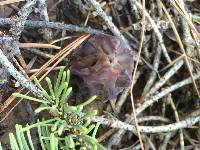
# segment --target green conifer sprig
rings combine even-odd
[[[96,138],[96,134],[99,127],[99,123],[95,124],[91,123],[91,117],[97,114],[96,109],[81,116],[79,114],[83,112],[83,108],[95,100],[96,96],[94,96],[87,100],[83,103],[76,106],[71,106],[68,104],[68,100],[72,91],[72,87],[69,86],[70,74],[69,70],[65,71],[65,67],[62,67],[59,71],[55,86],[52,83],[50,78],[46,77],[46,81],[49,89],[44,89],[36,77],[33,78],[36,85],[42,94],[43,98],[37,98],[25,95],[18,93],[13,93],[14,96],[24,99],[40,103],[39,107],[33,111],[37,114],[48,110],[52,117],[51,119],[45,120],[38,120],[37,123],[31,124],[27,124],[26,127],[21,127],[23,126],[17,124],[15,127],[16,129],[16,134],[10,133],[9,136],[11,148],[13,150],[34,150],[36,149],[31,136],[31,131],[37,129],[40,146],[42,150],[90,150],[106,150],[101,144],[99,144]],[[0,143],[0,150],[3,149]]]

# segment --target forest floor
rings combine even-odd
[[[15,132],[15,124],[27,125],[37,119],[32,110],[38,105],[32,102],[22,101],[11,95],[14,92],[38,94],[32,82],[32,74],[41,80],[48,76],[54,81],[60,67],[65,66],[71,70],[71,78],[70,85],[73,89],[69,102],[74,105],[82,103],[86,99],[93,95],[97,95],[97,99],[83,111],[98,110],[98,116],[102,119],[107,119],[107,121],[101,121],[97,136],[98,141],[109,150],[135,150],[144,149],[163,150],[170,149],[181,150],[200,149],[200,24],[200,0],[152,0],[146,1],[128,0],[24,0],[0,0],[0,140],[3,146],[9,149],[9,132]],[[46,87],[45,82],[41,84]],[[42,117],[47,117],[41,114]]]

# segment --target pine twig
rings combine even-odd
[[[149,78],[144,88],[143,92],[142,97],[146,95],[151,88],[153,84],[155,81],[158,69],[160,62],[161,54],[161,50],[160,46],[157,46],[156,52],[153,63],[153,69],[150,74],[149,77]]]
[[[191,71],[190,63],[188,59],[187,55],[182,42],[177,30],[176,29],[175,25],[169,14],[166,9],[162,2],[160,1],[162,4],[163,9],[171,25],[176,37],[178,43],[180,47],[181,52],[182,52],[185,57],[184,58],[185,62],[191,77],[192,77],[193,83],[194,86],[199,98],[200,98],[200,93],[199,93],[197,85],[195,80],[193,76],[192,69]]]
[[[190,127],[200,121],[200,116],[196,116],[198,117],[190,117],[186,119],[179,122],[173,123],[167,125],[155,126],[139,126],[141,134],[142,133],[157,133],[166,132],[170,132],[186,128]],[[135,126],[125,123],[121,121],[116,120],[112,120],[97,116],[95,116],[90,119],[94,122],[99,122],[100,124],[108,126],[114,128],[122,129],[128,131],[130,131],[136,133],[136,131]],[[81,117],[84,114],[80,114]]]
[[[26,20],[25,25],[25,29],[31,29],[42,28],[42,29],[46,28],[55,29],[66,30],[70,32],[78,32],[94,34],[106,34],[100,30],[94,29],[90,27],[80,27],[75,25],[59,23],[60,22],[54,22],[38,21]],[[0,27],[7,27],[12,24],[12,19],[10,18],[0,18]]]
[[[162,49],[163,53],[165,57],[169,64],[170,62],[171,64],[171,58],[170,58],[165,45],[164,44],[163,38],[155,22],[151,17],[147,11],[145,9],[145,15],[148,19],[151,24],[154,31],[156,35],[160,45]],[[140,9],[142,9],[142,7],[140,3],[136,1],[135,2],[136,6]]]
[[[147,108],[152,105],[152,104],[156,102],[163,97],[168,94],[174,91],[179,88],[192,83],[192,80],[190,76],[189,78],[188,78],[173,85],[169,87],[164,89],[156,95],[154,96],[152,96],[148,98],[147,97],[145,101],[136,111],[136,115],[138,115],[142,112]],[[194,74],[194,79],[196,80],[200,78],[200,73],[199,73],[195,75]]]
[[[169,94],[170,103],[172,108],[174,112],[176,122],[180,122],[180,120],[179,115],[174,102],[171,96],[171,94]],[[184,144],[185,146],[184,142],[183,131],[182,129],[179,130],[180,134],[179,136],[180,138],[180,142],[181,150],[184,150]]]
[[[111,20],[107,15],[102,9],[99,3],[95,0],[87,0],[94,8],[95,10],[98,14],[104,21],[107,26],[114,35],[119,37],[124,41],[127,43],[128,43],[124,36],[120,33],[119,29],[115,26]]]
[[[13,78],[14,78],[21,83],[23,87],[25,87],[31,91],[34,95],[38,97],[42,97],[39,91],[35,86],[35,85],[28,80],[15,69],[15,68],[3,53],[3,52],[0,48],[0,64],[2,64],[6,69],[9,74],[13,76]]]

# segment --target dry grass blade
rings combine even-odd
[[[80,37],[73,42],[71,43],[58,53],[52,58],[41,67],[38,72],[37,72],[30,77],[32,79],[33,75],[34,76],[38,77],[44,70],[54,62],[55,62],[53,66],[40,78],[38,79],[41,80],[60,62],[74,49],[87,39],[90,35],[84,35]],[[1,113],[14,101],[16,97],[12,96],[10,96],[3,104],[1,108],[0,106],[0,113]],[[23,88],[19,88],[16,92],[20,93],[21,92],[25,89]],[[6,115],[0,122],[3,122],[1,121],[5,120],[8,115]],[[7,113],[11,113],[12,107],[11,110]],[[25,93],[27,94],[30,92]],[[15,107],[18,105],[13,106]]]
[[[31,74],[35,73],[39,71],[39,69],[30,69],[30,71],[29,69],[27,73]],[[59,70],[63,67],[62,66],[58,66],[53,69],[54,70]],[[44,70],[47,71],[51,68],[49,67]]]
[[[181,52],[183,53],[186,64],[188,68],[188,70],[192,79],[194,86],[199,98],[200,98],[200,93],[199,93],[197,85],[195,79],[194,81],[194,77],[190,66],[190,63],[187,56],[182,42],[178,32],[172,19],[166,9],[162,2],[159,0],[161,4],[165,14],[166,14],[167,17],[171,25],[176,37],[178,43],[180,47]]]
[[[131,100],[133,112],[134,117],[134,121],[135,125],[139,140],[141,145],[141,149],[144,150],[144,146],[142,140],[140,132],[140,130],[137,119],[136,115],[135,111],[136,112],[134,101],[133,94],[133,85],[134,85],[133,81],[135,80],[137,68],[139,63],[139,61],[141,54],[142,49],[144,40],[145,22],[145,0],[143,0],[142,3],[142,24],[141,39],[139,49],[136,63],[135,68],[133,74],[131,86],[130,90],[131,94]]]
[[[26,64],[26,63],[22,55],[20,54],[21,55],[17,56],[17,58],[19,61],[19,62],[23,69],[25,69],[27,67]]]
[[[160,70],[160,72],[161,72],[167,69],[172,66],[179,61],[185,57],[184,54],[181,53],[177,51],[173,50],[170,51],[180,56],[178,57],[169,64],[165,66],[165,67]],[[200,64],[200,61],[191,57],[187,55],[188,59],[196,63]],[[145,63],[146,64],[147,64],[150,69],[154,69],[147,63],[149,62],[145,62],[147,61],[143,59],[143,60]],[[159,76],[160,76],[158,71],[156,71],[158,75]]]
[[[178,1],[176,0],[175,1],[173,0],[170,1],[171,3],[174,7],[179,13],[186,21],[191,28],[193,32],[192,32],[194,37],[197,43],[200,38],[199,34],[197,30],[192,22],[192,21],[187,13],[187,12],[184,11],[181,7]]]
[[[6,0],[1,2],[0,1],[0,6],[6,5],[19,2],[26,1],[24,0]]]
[[[77,39],[77,40],[72,43],[74,44],[67,45],[70,47],[67,47],[63,50],[65,50],[64,53],[61,53],[58,58],[59,58],[57,62],[55,62],[51,68],[46,72],[45,73],[40,79],[43,79],[52,69],[53,71],[53,67],[54,68],[68,55],[69,55],[70,52],[77,47],[89,37],[91,35],[87,35],[83,36]]]
[[[180,56],[174,60],[169,64],[160,70],[161,72],[167,69],[172,66],[179,61],[185,57],[184,54],[180,54],[182,55]]]
[[[29,80],[29,78],[25,71],[20,65],[18,61],[13,57],[13,59],[12,59],[15,64],[24,76]]]
[[[61,47],[54,45],[50,44],[36,43],[20,43],[19,46],[21,48],[41,48],[56,49],[60,49]]]
[[[78,46],[91,35],[84,35],[82,36],[70,44],[62,50],[51,59],[41,67],[39,71],[37,72],[35,76],[38,76],[42,72],[51,64],[56,60],[60,58],[60,59],[59,63],[61,61],[61,57],[63,60],[63,56],[66,52],[76,48]]]

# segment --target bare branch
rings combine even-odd
[[[66,30],[70,32],[78,32],[94,34],[106,34],[100,30],[94,29],[90,27],[80,27],[75,25],[59,23],[57,22],[52,22],[40,21],[36,21],[26,20],[25,24],[25,28],[27,29],[31,29],[42,28],[42,29],[46,28],[55,29]],[[8,18],[0,18],[0,26],[3,27],[7,27],[12,24],[12,19]]]
[[[0,62],[6,69],[9,74],[13,76],[13,78],[14,78],[21,83],[23,87],[25,87],[31,91],[34,95],[38,97],[42,97],[38,89],[36,88],[34,84],[33,84],[22,75],[18,72],[7,58],[3,53],[3,52],[0,48]]]

